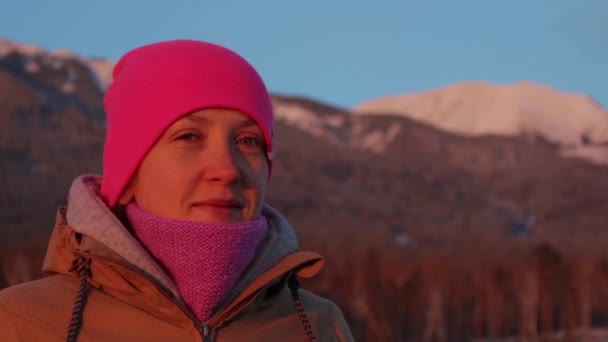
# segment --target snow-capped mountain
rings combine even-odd
[[[464,82],[438,89],[418,93],[388,96],[369,100],[355,107],[352,112],[361,115],[385,114],[398,115],[429,124],[440,129],[457,134],[469,136],[495,135],[510,136],[539,136],[561,147],[563,155],[580,157],[601,163],[608,163],[608,112],[587,95],[563,92],[545,85],[528,82],[520,82],[508,85],[501,85],[484,82]]]

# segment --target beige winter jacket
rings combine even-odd
[[[0,291],[0,341],[63,341],[68,339],[68,330],[81,341],[306,341],[315,336],[317,341],[353,341],[352,336],[339,308],[331,302],[298,288],[296,277],[311,277],[318,273],[324,261],[315,253],[298,251],[297,239],[291,227],[279,213],[267,206],[262,210],[269,223],[269,232],[258,249],[254,260],[226,300],[207,322],[199,322],[179,297],[175,284],[98,197],[99,177],[83,176],[75,180],[70,192],[67,210],[60,208],[43,267],[47,277]]]

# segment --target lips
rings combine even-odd
[[[244,198],[243,201],[231,196],[227,197],[221,197],[209,198],[192,204],[191,208],[193,214],[192,218],[203,222],[230,223],[240,222],[244,220],[244,209],[247,203]]]
[[[243,204],[242,204],[238,201],[234,199],[222,199],[218,198],[216,199],[210,199],[198,202],[194,204],[194,206],[198,206],[215,207],[222,208],[239,209],[243,208]]]

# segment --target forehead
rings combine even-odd
[[[254,120],[247,115],[237,110],[221,108],[210,108],[196,111],[185,116],[176,121],[176,123],[194,123],[204,125],[225,124],[234,125],[240,127],[257,126]]]

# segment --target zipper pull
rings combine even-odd
[[[210,341],[210,334],[211,330],[208,325],[204,325],[206,324],[202,325],[201,334],[202,332],[203,340],[205,342]]]

